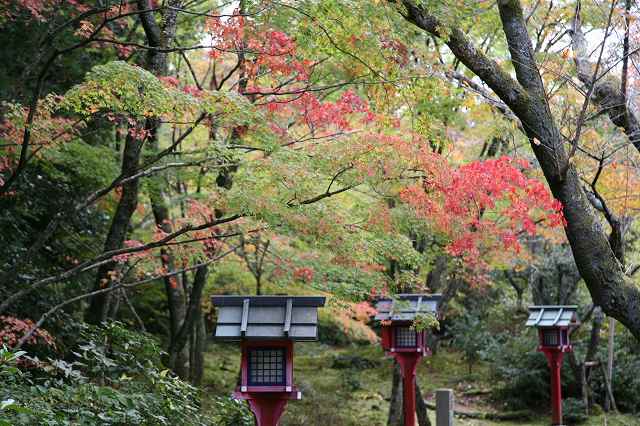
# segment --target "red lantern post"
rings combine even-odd
[[[241,384],[233,394],[236,399],[247,400],[252,411],[256,418],[256,425],[261,426],[277,426],[288,401],[292,399],[301,399],[301,394],[293,384],[293,342],[289,340],[276,340],[272,341],[242,341],[241,374]]]
[[[564,353],[573,351],[570,341],[570,330],[578,324],[576,312],[577,306],[531,306],[529,310],[529,316],[526,326],[534,326],[538,328],[539,342],[538,351],[544,353],[548,361],[551,379],[552,426],[563,426],[561,383],[561,370]]]
[[[400,366],[403,380],[403,402],[404,422],[405,426],[415,426],[416,416],[416,397],[415,392],[416,370],[420,360],[430,352],[426,345],[426,331],[413,329],[413,322],[419,314],[428,314],[435,315],[441,295],[399,294],[393,299],[387,298],[378,300],[376,305],[377,313],[375,319],[380,320],[382,325],[381,336],[381,343],[386,355],[393,357]]]
[[[233,394],[235,398],[247,400],[256,420],[257,426],[277,426],[288,401],[292,399],[301,399],[301,394],[293,384],[293,341],[302,341],[317,340],[317,308],[324,305],[325,297],[261,296],[216,296],[212,298],[213,305],[219,307],[219,315],[215,335],[216,340],[241,341],[242,350],[240,384]]]

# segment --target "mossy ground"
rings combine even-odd
[[[303,400],[289,403],[281,426],[385,426],[389,405],[393,365],[391,359],[384,357],[380,348],[374,345],[351,346],[338,348],[321,343],[296,344],[295,380],[303,395]],[[456,396],[456,409],[462,411],[485,412],[497,411],[501,408],[490,400],[488,392],[492,385],[486,365],[474,365],[471,371],[458,353],[447,350],[442,350],[432,357],[424,359],[418,370],[418,380],[428,401],[437,388],[453,388]],[[237,344],[215,344],[209,346],[206,358],[203,401],[206,407],[208,398],[231,393],[236,384],[240,353]],[[497,422],[456,418],[456,426],[499,426],[548,425],[549,419],[545,406],[533,407],[530,418],[519,422]],[[640,419],[622,415],[591,417],[585,426],[618,425],[631,426],[640,425]],[[359,368],[344,368],[339,361],[341,356],[359,357]],[[434,413],[430,412],[433,424],[435,424]]]

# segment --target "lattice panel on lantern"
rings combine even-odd
[[[249,349],[249,385],[254,386],[262,386],[285,385],[285,348],[268,348],[270,349],[259,348],[255,349]]]
[[[550,329],[552,330],[544,330],[542,331],[543,335],[543,345],[551,347],[558,346],[560,345],[559,338],[558,340],[559,335],[558,330],[554,329]]]
[[[399,348],[408,348],[417,346],[417,335],[416,331],[407,326],[408,327],[395,327],[395,346]]]

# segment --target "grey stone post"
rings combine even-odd
[[[450,389],[437,389],[436,392],[436,426],[453,426],[454,410],[454,402],[453,391]]]

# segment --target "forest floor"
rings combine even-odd
[[[304,343],[296,345],[295,369],[294,376],[296,384],[303,393],[302,401],[291,401],[282,420],[282,426],[385,426],[388,413],[393,365],[391,359],[384,357],[380,348],[373,345],[338,348],[320,343]],[[447,350],[440,350],[435,356],[424,359],[418,370],[418,381],[427,400],[433,402],[433,394],[437,388],[452,388],[455,393],[456,410],[463,412],[496,412],[500,408],[490,401],[489,388],[491,381],[486,366],[476,364],[470,373],[460,354]],[[216,396],[230,394],[235,386],[239,361],[239,350],[236,344],[210,344],[205,360],[204,403]],[[496,422],[455,417],[457,426],[501,426],[548,425],[548,416],[544,407],[540,407],[540,412],[532,412],[528,419],[517,422]],[[614,415],[591,417],[585,426],[640,426],[640,420],[630,416]],[[434,412],[430,409],[429,414],[435,426]]]

